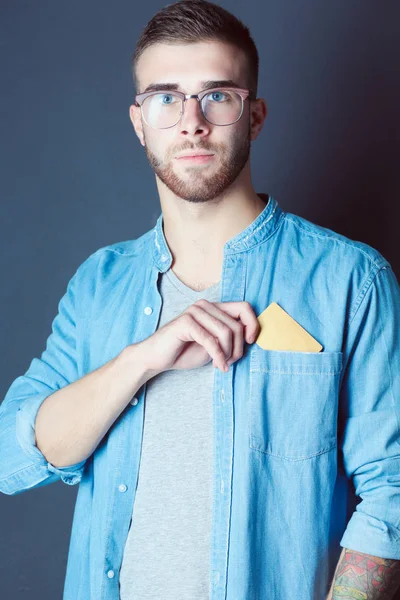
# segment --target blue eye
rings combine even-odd
[[[166,97],[171,99],[172,102],[173,97],[173,96],[169,94],[165,94],[161,96],[161,100],[162,99]],[[171,102],[167,102],[167,104],[171,103]]]
[[[214,96],[224,96],[224,94],[220,92],[213,92],[212,91],[211,96],[213,99],[214,100],[215,100]]]

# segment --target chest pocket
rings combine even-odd
[[[254,343],[250,350],[250,448],[285,459],[294,461],[308,459],[328,451],[337,446],[337,422],[339,379],[342,366],[342,352],[303,352],[264,350]]]

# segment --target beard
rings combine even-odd
[[[204,150],[215,154],[214,162],[219,159],[221,165],[213,170],[213,163],[209,163],[211,174],[207,175],[207,167],[190,166],[186,167],[187,177],[180,177],[174,170],[175,157],[163,162],[149,149],[144,135],[144,148],[151,167],[160,180],[179,198],[195,203],[199,203],[222,198],[241,172],[249,159],[251,142],[250,137],[250,126],[245,135],[241,132],[232,140],[230,152],[224,144],[206,144],[196,145],[195,150]],[[183,147],[173,153],[194,149],[189,147]]]

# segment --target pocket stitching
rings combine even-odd
[[[296,461],[301,461],[309,459],[326,453],[336,448],[337,448],[337,441],[327,448],[310,455],[303,456],[299,457],[294,457],[283,455],[277,454],[267,450],[263,450],[257,447],[252,445],[253,436],[250,434],[250,447],[254,450],[264,454],[278,458],[283,460],[295,462]]]
[[[261,367],[256,368],[251,368],[249,373],[258,372],[275,373],[292,375],[305,374],[311,374],[309,375],[317,374],[321,374],[332,375],[337,374],[341,372],[341,370],[325,371],[320,370],[316,371],[305,370],[303,369],[299,371],[292,371],[294,370],[287,371],[276,369],[270,369],[267,367],[265,368]]]

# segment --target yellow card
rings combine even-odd
[[[261,330],[255,342],[262,348],[266,350],[300,351],[311,352],[320,352],[323,346],[316,340],[296,321],[274,301],[257,317],[261,327]]]

